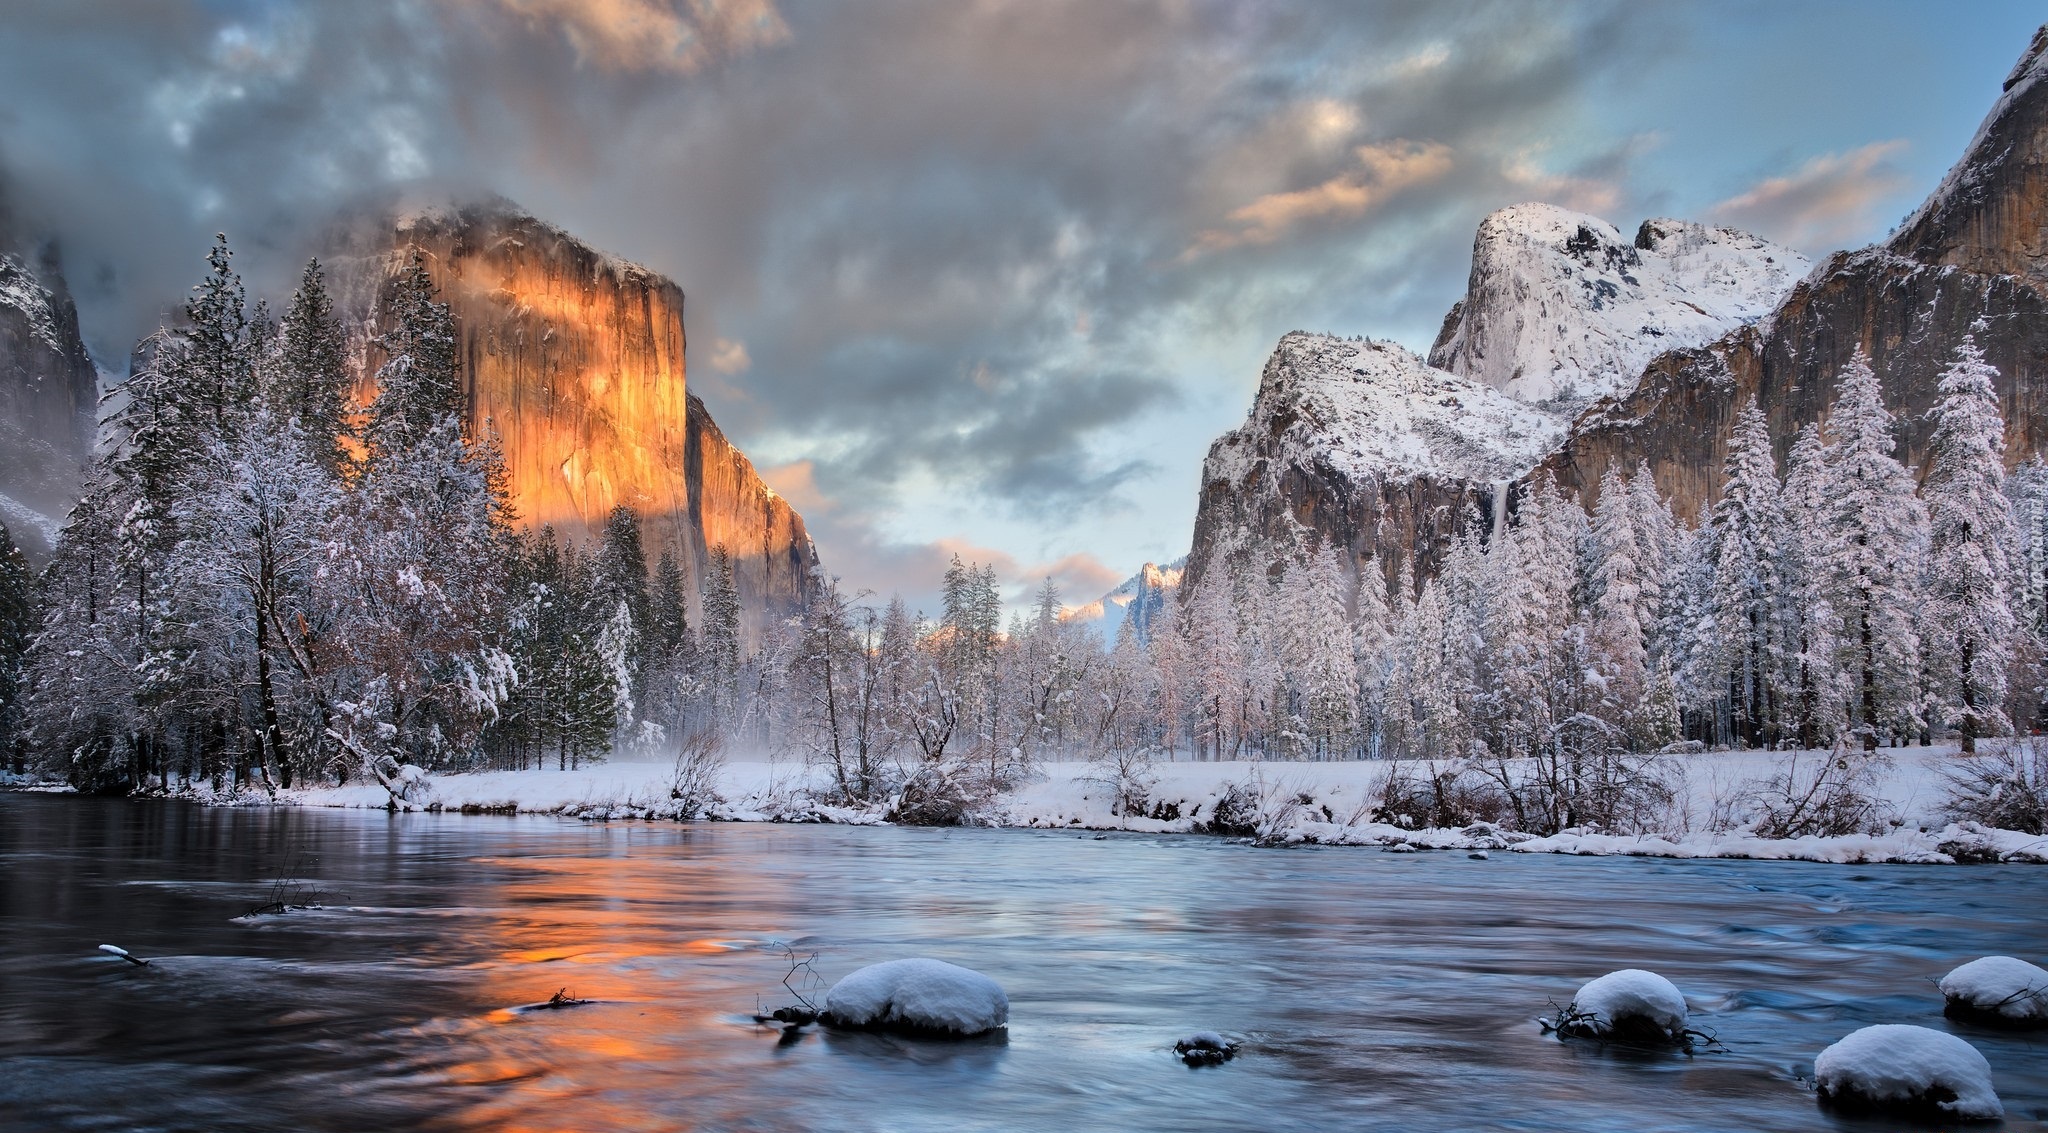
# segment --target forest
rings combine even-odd
[[[817,577],[806,610],[750,633],[724,548],[714,549],[691,626],[684,569],[667,553],[648,558],[635,513],[616,508],[593,544],[518,528],[489,424],[467,420],[451,317],[417,253],[383,295],[373,398],[359,404],[350,343],[313,262],[279,314],[249,302],[221,237],[177,324],[145,341],[132,375],[102,399],[100,449],[48,569],[35,576],[9,542],[0,556],[0,732],[15,772],[59,776],[88,791],[126,792],[193,782],[280,787],[425,770],[578,766],[616,751],[794,751],[817,763],[849,802],[899,794],[940,805],[1005,789],[1051,759],[1424,760],[1436,784],[1463,776],[1547,783],[1522,823],[1546,827],[1627,809],[1645,758],[1711,748],[1853,748],[2026,733],[2040,720],[2048,607],[2048,469],[2033,461],[2007,476],[1994,372],[1966,340],[1945,372],[1925,468],[1902,465],[1877,377],[1861,357],[1844,372],[1826,423],[1793,436],[1781,470],[1763,410],[1745,406],[1729,443],[1723,493],[1694,530],[1675,518],[1647,470],[1604,476],[1591,509],[1543,484],[1523,494],[1498,531],[1472,514],[1430,578],[1316,545],[1219,547],[1196,585],[1125,621],[1113,642],[1062,616],[1063,598],[1048,580],[1008,622],[994,569],[953,559],[934,615]]]

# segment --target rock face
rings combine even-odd
[[[1355,567],[1371,557],[1393,578],[1409,554],[1432,558],[1461,526],[1475,485],[1512,481],[1560,441],[1565,426],[1558,417],[1476,382],[1433,367],[1397,344],[1297,332],[1284,336],[1268,362],[1248,422],[1213,443],[1205,463],[1187,585],[1196,586],[1213,559],[1265,547],[1296,548],[1311,541],[1347,550]]]
[[[12,243],[0,222],[0,520],[36,566],[46,561],[69,507],[75,502],[83,468],[90,458],[98,387],[97,374],[80,337],[76,312],[54,253],[27,253],[10,250]]]
[[[1887,245],[1833,255],[1796,287],[1769,319],[1697,349],[1657,357],[1628,395],[1593,408],[1577,423],[1569,440],[1536,471],[1580,492],[1589,506],[1604,468],[1649,460],[1660,488],[1683,517],[1695,518],[1719,496],[1721,465],[1736,411],[1752,395],[1766,411],[1782,459],[1799,427],[1824,419],[1840,372],[1859,348],[1867,353],[1899,422],[1900,457],[1916,468],[1924,459],[1939,375],[1965,334],[1972,334],[2000,375],[1997,383],[2006,422],[2009,465],[2048,449],[2048,353],[2048,81],[2048,27],[2031,44],[1965,156]]]
[[[567,538],[595,538],[612,507],[623,503],[639,513],[650,563],[665,550],[675,554],[687,577],[692,624],[701,624],[698,597],[716,545],[732,555],[741,602],[755,628],[802,607],[817,559],[800,515],[762,483],[748,459],[728,442],[700,401],[687,391],[682,292],[673,282],[643,267],[609,257],[500,200],[347,225],[329,238],[329,271],[338,307],[351,316],[366,378],[359,396],[370,397],[369,378],[382,360],[374,343],[378,297],[416,245],[454,314],[473,421],[496,431],[503,449],[512,499],[524,526],[552,525]]]
[[[1649,360],[1668,350],[1701,346],[1719,337],[1730,327],[1767,315],[1811,266],[1805,256],[1743,232],[1673,219],[1645,220],[1631,242],[1604,220],[1548,205],[1524,204],[1498,211],[1482,221],[1475,239],[1467,296],[1453,307],[1429,356],[1430,364],[1569,416],[1599,398],[1629,391]]]
[[[1839,374],[1859,349],[1868,354],[1899,423],[1900,456],[1916,466],[1924,460],[1939,374],[1965,335],[1972,335],[1996,368],[2012,465],[2048,449],[2048,302],[2048,27],[2034,39],[1963,159],[1887,245],[1834,254],[1800,280],[1803,258],[1743,234],[1673,221],[1649,221],[1627,246],[1611,226],[1548,206],[1518,206],[1490,216],[1477,237],[1469,294],[1451,311],[1430,358],[1444,378],[1477,383],[1531,412],[1585,407],[1532,451],[1535,431],[1501,408],[1464,412],[1461,443],[1493,460],[1444,459],[1431,439],[1440,422],[1383,413],[1340,415],[1297,409],[1328,383],[1327,365],[1280,344],[1246,425],[1215,443],[1206,467],[1190,565],[1198,572],[1219,546],[1296,547],[1307,534],[1348,549],[1355,565],[1373,557],[1394,577],[1394,563],[1411,555],[1426,575],[1451,536],[1475,513],[1496,523],[1529,486],[1547,477],[1592,507],[1602,473],[1646,463],[1681,517],[1695,521],[1718,497],[1728,437],[1739,408],[1753,396],[1765,410],[1782,459],[1801,426],[1826,419]],[[1432,457],[1419,463],[1404,456],[1418,440]]]

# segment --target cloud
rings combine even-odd
[[[491,0],[534,23],[558,28],[581,62],[601,69],[627,71],[662,70],[688,75],[719,59],[779,44],[789,39],[789,30],[772,0],[687,0],[681,5],[665,0]]]
[[[1034,564],[1023,572],[1019,580],[1032,595],[1048,578],[1058,590],[1066,607],[1092,602],[1120,584],[1135,571],[1108,566],[1091,553],[1077,552],[1049,562]]]
[[[1229,213],[1230,227],[1206,229],[1197,235],[1189,254],[1241,246],[1274,243],[1309,221],[1354,220],[1403,190],[1442,178],[1453,167],[1450,148],[1439,143],[1397,142],[1361,145],[1354,151],[1357,166],[1309,188],[1267,194]]]
[[[1908,183],[1907,175],[1894,161],[1907,149],[1907,142],[1897,139],[1873,143],[1842,153],[1828,153],[1810,159],[1793,173],[1764,179],[1741,193],[1715,204],[1710,210],[1711,218],[1817,254],[1864,242],[1882,231],[1876,208],[1887,203]]]
[[[30,0],[13,8],[0,47],[0,147],[26,225],[59,238],[93,349],[114,365],[196,278],[213,231],[228,231],[253,293],[279,297],[338,210],[391,193],[502,193],[581,238],[670,275],[687,291],[693,381],[724,429],[760,466],[803,466],[816,502],[802,505],[828,567],[877,590],[929,574],[947,538],[1039,565],[1085,550],[1117,576],[1185,549],[1206,444],[1241,417],[1273,340],[1297,326],[1427,340],[1463,281],[1473,227],[1488,211],[1529,196],[1502,168],[1535,137],[1574,140],[1592,85],[1652,58],[1661,18],[1623,0],[1588,0],[1560,11],[1510,0],[1262,3],[1258,0],[1036,0],[1032,3],[643,0],[164,0]],[[1593,170],[1545,151],[1548,166],[1627,187],[1628,163]]]
[[[714,338],[707,364],[720,374],[733,375],[746,371],[752,364],[745,342],[722,338]]]

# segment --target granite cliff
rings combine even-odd
[[[9,236],[5,217],[0,215],[0,520],[36,566],[45,562],[77,492],[83,468],[90,458],[98,390],[98,375],[81,339],[76,313],[54,248],[25,249]]]
[[[692,624],[701,624],[697,600],[716,545],[732,555],[741,602],[755,630],[803,606],[817,558],[801,517],[766,485],[687,388],[683,293],[675,283],[646,268],[608,256],[501,200],[353,220],[329,234],[324,255],[338,307],[349,318],[365,376],[382,362],[374,342],[381,294],[414,246],[420,249],[455,319],[474,424],[494,430],[503,448],[512,498],[523,526],[549,524],[571,538],[595,537],[613,506],[623,504],[640,514],[649,562],[666,550],[676,555],[686,574]]]

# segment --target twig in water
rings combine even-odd
[[[145,967],[149,966],[150,961],[136,956],[121,947],[109,944],[100,944],[98,949],[127,961],[132,964]]]

